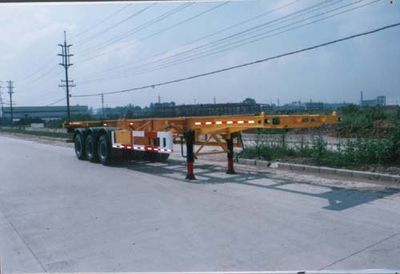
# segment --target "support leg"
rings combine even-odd
[[[187,157],[186,155],[187,167],[187,174],[186,179],[192,180],[196,179],[194,173],[194,147],[195,135],[194,131],[189,131],[185,133],[186,149]]]
[[[233,147],[233,138],[231,137],[230,139],[226,139],[228,153],[227,151],[227,162],[228,160],[227,172],[225,173],[230,174],[235,174],[233,158],[234,154]]]

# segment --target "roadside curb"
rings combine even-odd
[[[382,181],[400,183],[400,176],[380,173],[360,171],[353,170],[332,168],[326,167],[315,166],[296,164],[276,162],[277,168],[286,170],[307,172],[310,173],[315,173],[331,175],[351,177],[355,178],[371,180],[378,180]],[[251,159],[245,159],[239,158],[237,162],[240,164],[257,166],[264,167],[269,167],[273,164],[268,161],[257,160]]]

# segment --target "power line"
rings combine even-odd
[[[33,71],[32,71],[27,75],[22,79],[25,80],[26,80],[34,76],[45,69],[48,68],[48,62],[44,62],[41,66],[37,67],[37,69]],[[47,60],[50,61],[50,58]]]
[[[169,26],[156,32],[139,39],[142,42],[152,37],[165,32],[190,21],[203,15],[221,7],[229,3],[229,1],[226,1],[199,13],[185,19]],[[108,69],[102,72],[103,73],[108,72],[106,71],[111,71],[125,67],[130,66],[130,64],[126,64],[124,65],[120,65],[110,69]],[[109,51],[98,56],[101,56],[107,54],[112,51]],[[123,48],[126,48],[134,45],[132,44],[128,45]],[[157,54],[159,55],[154,55],[149,58],[152,58],[160,55],[162,54]],[[301,0],[295,0],[290,3],[291,4]],[[94,58],[89,58],[89,60],[93,59]],[[95,74],[98,75],[98,73]]]
[[[30,84],[34,83],[42,79],[49,77],[51,74],[51,73],[55,72],[55,70],[58,66],[56,65],[51,66],[48,70],[47,70],[43,73],[41,74],[37,77],[30,81]]]
[[[103,44],[102,45],[95,48],[87,49],[93,52],[98,50],[103,49],[120,41],[125,39],[130,36],[136,33],[169,17],[189,7],[195,3],[185,3],[181,5],[146,22],[127,32],[126,32],[119,36],[112,38],[108,40]],[[113,49],[93,56],[82,60],[81,59],[80,63],[83,63],[102,56],[111,52],[117,49]]]
[[[230,2],[228,1],[227,1],[219,4],[199,13],[185,19],[169,26],[158,31],[154,33],[144,37],[145,38],[139,39],[142,41],[148,39],[157,35],[164,32],[183,24],[188,22],[203,15],[215,10],[219,8],[224,6]]]
[[[117,37],[115,37],[107,41],[105,47],[106,46],[110,45],[108,44],[107,43],[112,42],[117,42],[124,39],[129,36],[133,35],[139,31],[149,27],[164,20],[173,15],[195,4],[196,3],[183,3],[177,7],[170,10],[146,22],[128,31]]]
[[[133,4],[128,4],[115,11],[103,19],[89,27],[82,31],[76,34],[75,37],[78,37],[88,32],[102,24],[120,13],[132,5]]]
[[[61,98],[53,102],[46,105],[44,106],[51,106],[63,101],[67,98],[64,97],[62,98]]]
[[[221,46],[215,47],[215,49],[211,48],[210,50],[190,55],[186,57],[172,59],[171,61],[162,63],[158,65],[156,64],[149,67],[149,69],[139,72],[135,74],[130,73],[129,76],[136,75],[151,72],[169,67],[171,66],[189,62],[197,59],[202,58],[213,55],[231,49],[248,44],[270,37],[274,36],[312,24],[332,17],[340,14],[354,10],[381,0],[375,0],[366,4],[342,11],[326,17],[322,18],[309,22],[308,21],[313,18],[318,17],[354,4],[364,1],[365,0],[358,0],[358,1],[328,10],[321,13],[304,18],[295,22],[290,23],[270,30],[266,32],[226,44]],[[82,83],[96,81],[100,81],[103,79],[101,78],[90,80],[80,82]],[[289,27],[289,28],[282,31],[276,32],[275,31],[286,28]],[[129,77],[127,76],[117,77],[116,79],[124,78]],[[297,24],[302,22],[307,22],[307,23],[295,26]],[[275,21],[283,17],[278,18],[269,22]],[[247,40],[250,38],[256,38],[252,40]],[[137,66],[132,69],[139,68],[141,67]],[[150,66],[151,62],[146,65]],[[285,18],[291,14],[284,16]],[[274,33],[266,36],[269,33]],[[258,35],[263,35],[261,37]],[[290,26],[295,25],[294,27]]]
[[[208,13],[213,11],[229,3],[229,1],[225,1],[227,2],[222,2],[222,3],[212,7],[199,13],[189,17],[183,20],[173,24],[153,33],[144,37],[139,39],[141,42],[157,35],[163,33],[172,29],[178,26],[188,22]],[[105,73],[107,71],[112,71],[118,69],[120,69],[124,67],[131,66],[131,64],[123,64],[125,65],[120,65],[104,71],[101,73]],[[117,48],[104,53],[100,54],[94,57],[99,57],[121,48]],[[134,45],[135,44],[128,44],[130,45],[125,45],[123,48],[125,49]],[[85,62],[93,59],[95,58],[90,58],[87,60],[82,61]],[[157,55],[149,57],[150,58],[154,57],[159,55]],[[292,2],[296,2],[300,0],[296,0]],[[95,74],[98,75],[98,73]]]
[[[115,16],[130,6],[132,5],[130,3],[114,12],[104,19],[98,22],[92,26],[77,34],[74,36],[77,37],[88,32],[94,28],[98,26]],[[48,63],[52,60],[48,58],[48,62],[45,62],[35,70],[30,72],[30,73],[22,79],[25,80],[25,81],[30,78],[36,75],[40,72],[48,68]],[[46,72],[35,78],[32,82],[35,82],[43,78],[47,75],[58,66],[56,65],[51,67],[51,68],[46,70]]]
[[[139,74],[151,72],[158,70],[185,63],[202,58],[212,56],[216,54],[240,47],[246,45],[271,37],[275,36],[312,24],[317,23],[341,14],[352,11],[377,2],[382,0],[375,0],[371,2],[358,6],[318,19],[302,24],[296,26],[297,23],[305,22],[313,18],[318,17],[348,6],[356,4],[365,0],[359,0],[359,1],[336,8],[330,10],[316,15],[311,16],[301,20],[276,28],[260,34],[253,35],[253,36],[229,43],[225,45],[221,45],[202,52],[196,53],[179,59],[173,60],[157,66],[153,66],[153,68]],[[279,30],[284,28],[284,30],[278,32],[272,33],[275,31]],[[291,27],[294,24],[295,26]]]
[[[102,94],[108,95],[109,94],[117,94],[157,87],[185,81],[191,80],[224,72],[261,63],[304,52],[313,50],[319,48],[334,44],[359,37],[368,35],[392,28],[400,26],[400,22],[394,24],[388,25],[375,29],[361,33],[356,34],[323,43],[293,51],[249,62],[216,70],[186,77],[158,83],[137,87],[114,91],[98,93],[88,94],[75,95],[72,97],[89,97],[98,96]]]
[[[207,38],[211,37],[224,32],[228,30],[242,25],[260,18],[270,14],[274,12],[290,6],[296,3],[301,0],[295,0],[280,6],[279,6],[270,10],[263,12],[262,13],[239,22],[219,30],[196,39],[174,50],[179,52],[182,49],[187,48],[187,47]],[[129,64],[120,65],[103,71],[101,72],[100,73],[106,73],[111,71],[115,71],[126,67],[130,67],[132,66],[129,62]],[[169,51],[162,52],[152,55],[149,57],[136,61],[136,63],[139,62],[151,59],[159,56],[163,56],[171,50],[167,50]],[[153,61],[150,62],[155,62],[161,59],[157,59]],[[99,73],[95,73],[97,77]],[[136,66],[134,67],[138,67],[140,66]],[[83,81],[86,82],[88,81]]]
[[[307,22],[309,20],[332,12],[361,2],[365,0],[357,0],[359,1],[336,8],[330,10],[319,14],[308,17],[290,24],[288,24],[260,34],[256,34],[250,37],[249,37],[223,45],[218,46],[213,49],[208,50],[190,55],[182,58],[170,61],[155,67],[151,70],[147,72],[150,72],[169,67],[173,65],[177,65],[213,55],[232,49],[237,48],[241,46],[249,44],[274,36],[306,26],[312,24],[326,20],[335,16],[355,10],[375,3],[382,0],[376,0],[366,3],[362,5],[351,8],[329,15],[325,17],[314,20],[310,22]],[[291,27],[291,26],[302,22],[306,23]],[[275,33],[271,33],[280,29],[285,29]]]
[[[278,18],[268,21],[246,29],[232,34],[208,43],[177,53],[166,58],[163,60],[167,60],[175,58],[177,56],[185,55],[192,52],[197,50],[214,46],[219,44],[233,39],[237,37],[245,36],[268,27],[273,26],[300,16],[302,16],[319,9],[324,8],[342,1],[342,0],[330,1],[332,0],[326,0],[310,6],[288,14]],[[323,5],[328,4],[325,6]]]
[[[101,34],[103,34],[115,28],[133,18],[139,15],[149,9],[153,6],[157,4],[158,3],[153,3],[148,6],[132,14],[125,18],[106,28],[97,32],[90,36],[80,41],[74,42],[78,45],[81,46],[92,40],[97,37]],[[87,49],[85,50],[91,50],[89,49],[91,48]]]
[[[135,65],[129,69],[141,69],[145,66],[153,65],[154,66],[160,65],[167,61],[171,59],[173,60],[180,56],[200,49],[208,46],[212,43],[215,43],[222,40],[225,40],[229,37],[238,35],[244,33],[245,31],[238,32],[233,34],[209,43],[204,44],[181,51],[178,49],[184,49],[191,45],[195,44],[197,42],[225,31],[230,29],[244,24],[248,22],[259,18],[269,14],[273,12],[287,7],[297,2],[298,1],[293,1],[284,5],[267,11],[260,14],[256,16],[245,20],[241,22],[227,27],[211,34],[206,35],[195,40],[173,51],[178,51],[178,52],[169,56],[150,61],[140,65]],[[282,22],[288,19],[297,18],[293,15],[304,15],[316,8],[327,3],[331,5],[332,0],[325,0],[325,1],[318,3],[283,16],[273,20],[271,20],[246,30],[250,30],[261,26],[267,26],[273,23],[277,23]],[[150,58],[164,55],[168,52],[151,56]],[[119,66],[120,68],[128,66]],[[335,0],[338,1],[344,1],[342,0]],[[86,80],[81,83],[87,82]],[[94,80],[100,80],[98,78]]]

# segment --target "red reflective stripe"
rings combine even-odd
[[[155,131],[145,131],[144,134],[145,137],[156,138],[157,138],[157,132]]]
[[[209,121],[201,122],[199,121],[195,122],[195,125],[198,126],[203,125],[207,126],[214,125],[225,125],[229,124],[230,125],[234,124],[236,125],[249,124],[253,124],[256,122],[253,120],[225,120],[223,121]]]
[[[170,152],[174,151],[172,149],[168,149],[156,147],[150,146],[146,146],[141,148],[139,148],[146,151],[159,152]],[[137,148],[135,147],[134,147],[135,149]]]
[[[196,126],[204,125],[208,126],[213,125],[218,125],[235,124],[251,124],[256,123],[252,120],[226,120],[224,121],[216,121],[196,122],[195,123]]]

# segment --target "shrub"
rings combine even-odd
[[[250,158],[254,158],[268,160],[278,160],[287,157],[297,157],[306,158],[312,160],[315,164],[336,167],[354,167],[373,164],[391,165],[400,163],[400,127],[397,127],[392,133],[389,139],[363,139],[359,138],[354,140],[348,140],[347,143],[338,145],[336,150],[329,150],[326,142],[321,138],[314,139],[311,145],[298,144],[292,147],[284,145],[269,145],[265,143],[259,143],[255,146],[246,148],[240,153],[239,157]]]

